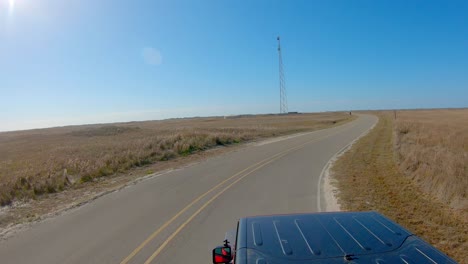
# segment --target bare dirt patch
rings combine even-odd
[[[342,209],[356,211],[376,210],[396,221],[461,263],[466,263],[466,253],[468,249],[468,221],[461,213],[424,190],[413,178],[401,171],[396,156],[393,133],[393,112],[378,112],[379,121],[375,128],[367,135],[361,139],[335,163],[332,169],[332,176],[337,180],[335,184],[339,191],[337,195],[338,201]]]

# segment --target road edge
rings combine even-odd
[[[24,231],[40,223],[45,222],[65,214],[70,213],[92,203],[101,198],[112,193],[117,192],[141,183],[142,182],[159,177],[171,172],[184,169],[213,158],[221,156],[233,151],[238,151],[248,147],[256,146],[260,146],[285,140],[296,137],[299,137],[329,129],[345,126],[352,123],[357,119],[354,119],[335,126],[304,132],[293,133],[286,135],[274,136],[266,138],[260,138],[250,141],[244,142],[236,146],[232,145],[212,148],[212,149],[206,151],[215,151],[218,149],[224,149],[227,151],[223,153],[215,153],[213,156],[200,158],[199,160],[194,161],[152,173],[148,175],[140,176],[128,181],[100,192],[98,192],[91,196],[68,204],[57,210],[40,215],[36,218],[30,221],[16,223],[12,223],[4,228],[0,228],[0,243],[2,243],[19,233]]]
[[[355,143],[373,130],[379,121],[379,117],[375,115],[370,115],[377,117],[377,121],[368,129],[362,133],[356,138],[341,149],[337,152],[331,157],[323,168],[319,177],[317,197],[317,208],[319,212],[327,212],[340,211],[342,210],[337,198],[336,197],[340,190],[333,184],[336,180],[332,178],[330,171],[333,165],[339,158],[341,156],[349,150],[350,150]],[[326,205],[322,207],[322,195],[324,196],[323,203]]]

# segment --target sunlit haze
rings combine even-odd
[[[176,117],[269,113],[279,112],[278,58],[276,36],[281,36],[289,110],[302,112],[362,109],[468,107],[468,1],[218,1],[194,1],[36,0],[0,0],[0,131],[79,124],[159,119]]]

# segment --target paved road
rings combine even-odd
[[[318,204],[319,180],[322,169],[333,155],[371,127],[377,120],[375,116],[362,115],[355,121],[338,127],[314,132],[266,144],[255,144],[202,162],[183,169],[177,170],[146,180],[138,184],[110,194],[61,216],[40,223],[0,244],[0,263],[189,263],[211,263],[211,248],[221,243],[226,231],[235,228],[238,217],[252,215],[318,211],[323,205]]]

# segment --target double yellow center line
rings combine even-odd
[[[144,263],[148,264],[156,258],[168,244],[171,240],[201,212],[216,199],[222,194],[234,185],[252,173],[269,164],[292,152],[303,148],[307,145],[339,133],[340,132],[336,132],[307,142],[295,147],[283,151],[254,164],[235,174],[224,180],[201,195],[191,202],[155,231],[135,249],[123,260],[122,259],[121,264],[126,264],[148,244],[173,222],[198,202],[215,190],[236,177],[239,177],[233,181],[217,193],[210,199],[206,202],[195,212],[168,237]]]

